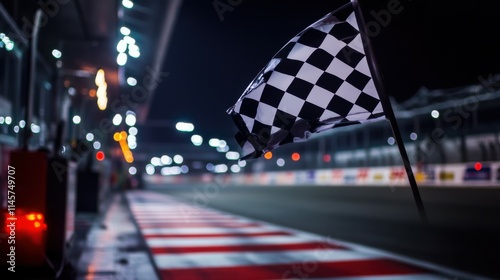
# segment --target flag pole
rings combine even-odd
[[[427,215],[418,188],[408,155],[405,148],[397,121],[392,107],[388,97],[384,90],[382,81],[373,52],[365,28],[366,28],[359,4],[357,0],[351,0],[358,23],[364,49],[366,53],[367,62],[372,74],[373,79],[378,92],[385,115],[389,122],[397,145],[407,174],[411,189],[416,205],[422,223],[427,224],[428,222]]]

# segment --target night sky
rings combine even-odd
[[[303,29],[346,1],[308,1],[288,0],[258,1],[244,0],[231,11],[224,12],[222,21],[213,5],[214,1],[184,0],[163,69],[171,74],[158,88],[148,117],[152,120],[187,121],[195,123],[196,132],[206,138],[217,137],[231,141],[236,129],[226,111],[237,99],[251,81],[270,59],[286,42]],[[383,76],[386,92],[400,101],[407,99],[423,86],[430,88],[448,88],[468,84],[477,83],[479,75],[487,76],[491,73],[500,73],[500,29],[499,4],[489,3],[495,1],[406,1],[360,1],[366,22],[377,20],[372,16],[386,9],[389,2],[399,7],[400,12],[392,15],[385,26],[370,40]],[[169,141],[167,132],[163,141]],[[156,133],[155,140],[161,141]]]

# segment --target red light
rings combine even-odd
[[[323,161],[327,163],[331,161],[331,156],[329,154],[325,154],[323,157]]]
[[[292,159],[293,161],[297,161],[300,160],[300,154],[298,153],[293,153],[292,155]]]
[[[482,168],[482,164],[480,162],[476,162],[474,165],[474,167],[476,171],[480,171]]]
[[[31,212],[26,214],[22,214],[17,217],[16,228],[20,233],[28,233],[39,232],[47,229],[47,226],[44,221],[44,214],[37,212]],[[8,233],[12,230],[9,226],[10,224],[10,220],[11,216],[5,216],[6,221],[6,229]],[[18,211],[22,213],[24,211],[20,210]]]
[[[99,162],[100,161],[104,160],[105,156],[104,152],[100,151],[99,150],[96,154],[96,158]]]
[[[34,212],[35,213],[30,213],[25,215],[26,219],[30,221],[38,220],[43,222],[44,218],[43,214]]]

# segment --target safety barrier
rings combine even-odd
[[[212,182],[216,178],[225,184],[266,186],[307,185],[338,186],[407,186],[408,182],[406,171],[403,166],[389,166],[387,167],[369,167],[333,169],[282,171],[251,173],[188,175],[167,176],[157,175],[146,175],[145,180],[151,183],[164,184],[207,183]],[[419,185],[432,186],[500,186],[500,162],[477,162],[475,163],[436,164],[421,166],[412,166],[415,177]]]

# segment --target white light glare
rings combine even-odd
[[[127,44],[123,39],[121,40],[117,43],[117,47],[116,48],[119,53],[125,53],[125,52],[127,49]]]
[[[133,167],[128,168],[130,169],[128,170],[130,175],[135,175],[137,173],[137,169],[136,168],[132,166]]]
[[[12,41],[8,41],[6,44],[6,50],[9,51],[13,50],[14,46],[14,42]]]
[[[227,142],[225,140],[221,140],[220,139],[219,144],[218,146],[223,149],[224,148],[227,146]]]
[[[99,141],[95,141],[93,144],[93,148],[97,150],[101,148],[101,143]]]
[[[166,155],[163,155],[160,159],[160,160],[163,165],[168,165],[172,164],[173,160],[172,162],[172,158]]]
[[[0,116],[0,124],[3,124],[5,120],[6,119],[2,116]]]
[[[122,121],[123,118],[122,117],[120,114],[117,114],[113,117],[112,122],[115,126],[116,126],[120,125]]]
[[[131,57],[136,58],[140,57],[140,51],[138,46],[133,44],[129,45],[129,52],[128,52]]]
[[[151,164],[154,166],[161,166],[161,162],[160,158],[156,157],[153,157],[151,160]]]
[[[126,8],[131,9],[133,7],[134,3],[132,1],[128,0],[123,0],[122,3],[122,5]]]
[[[130,145],[132,143],[136,143],[136,137],[133,135],[128,135],[127,137],[127,141]]]
[[[417,140],[418,136],[417,133],[413,132],[410,134],[410,139],[414,141]]]
[[[117,57],[117,64],[121,66],[124,66],[126,64],[127,60],[127,55],[124,53],[119,53]]]
[[[135,41],[136,43],[135,39],[130,36],[126,35],[128,36],[126,36],[122,39],[128,44],[131,45],[135,45]]]
[[[435,110],[432,110],[431,115],[433,118],[437,119],[438,118],[440,114],[439,111]]]
[[[229,160],[238,160],[240,156],[241,155],[237,152],[232,151],[228,151],[226,154],[226,158]]]
[[[86,140],[89,141],[89,142],[94,140],[94,135],[91,133],[87,133],[86,136]]]
[[[147,174],[149,175],[153,175],[155,173],[155,169],[153,165],[151,164],[147,164],[149,165],[146,165],[145,169]]]
[[[181,167],[181,173],[185,174],[189,172],[189,167],[185,165],[184,165],[182,166]]]
[[[213,138],[209,140],[209,145],[212,147],[218,147],[220,142],[220,140],[216,138]]]
[[[235,164],[231,166],[231,172],[236,173],[240,172],[241,168],[239,165]]]
[[[229,146],[225,145],[227,146],[220,147],[222,146],[219,146],[215,149],[219,152],[224,152],[224,153],[229,151]]]
[[[129,133],[129,135],[134,135],[135,137],[138,133],[138,129],[135,127],[130,127],[128,131]]]
[[[39,133],[40,133],[41,129],[41,127],[33,123],[32,125],[31,123],[31,131],[36,134]]]
[[[184,160],[182,156],[180,155],[176,155],[173,157],[173,161],[177,164],[179,164],[183,163],[183,159]]]
[[[52,51],[52,55],[57,59],[61,58],[62,54],[62,52],[56,49],[53,49]]]
[[[193,144],[193,145],[198,146],[202,145],[203,141],[203,138],[199,135],[192,135],[191,140]]]
[[[390,145],[394,145],[395,143],[395,139],[392,137],[390,137],[387,139],[387,143]]]
[[[10,125],[12,122],[12,118],[10,116],[6,116],[5,119],[5,124]]]
[[[125,123],[130,126],[134,126],[136,122],[136,118],[134,114],[128,114],[125,119]]]
[[[19,127],[22,128],[24,128],[26,123],[24,120],[21,120],[19,123]]]
[[[194,129],[194,125],[191,123],[182,122],[178,122],[176,125],[176,129],[179,131],[184,132],[192,132]]]
[[[127,80],[127,84],[131,86],[135,86],[137,85],[137,81],[136,79],[132,77],[128,77]]]
[[[181,167],[177,166],[172,166],[174,167],[165,167],[161,169],[161,174],[165,176],[174,175],[178,175],[182,173],[182,171]]]
[[[78,115],[73,116],[73,120],[72,118],[74,124],[79,124],[81,121],[81,117]]]
[[[127,36],[125,35],[130,35],[131,32],[129,28],[125,27],[121,27],[120,30],[121,34]]]
[[[240,160],[238,163],[239,166],[241,167],[245,167],[246,165],[246,161],[244,160]]]
[[[132,150],[133,150],[137,147],[137,143],[135,142],[131,143],[128,143],[129,148]]]
[[[283,167],[285,164],[285,162],[283,158],[278,158],[280,159],[277,159],[276,163],[279,167]]]
[[[207,163],[206,165],[206,169],[209,171],[213,171],[215,167],[214,166],[212,163]]]
[[[228,168],[227,165],[223,164],[219,164],[214,167],[214,172],[217,173],[223,173],[227,172]]]
[[[14,132],[17,133],[18,133],[20,129],[18,125],[17,125],[13,127]]]

